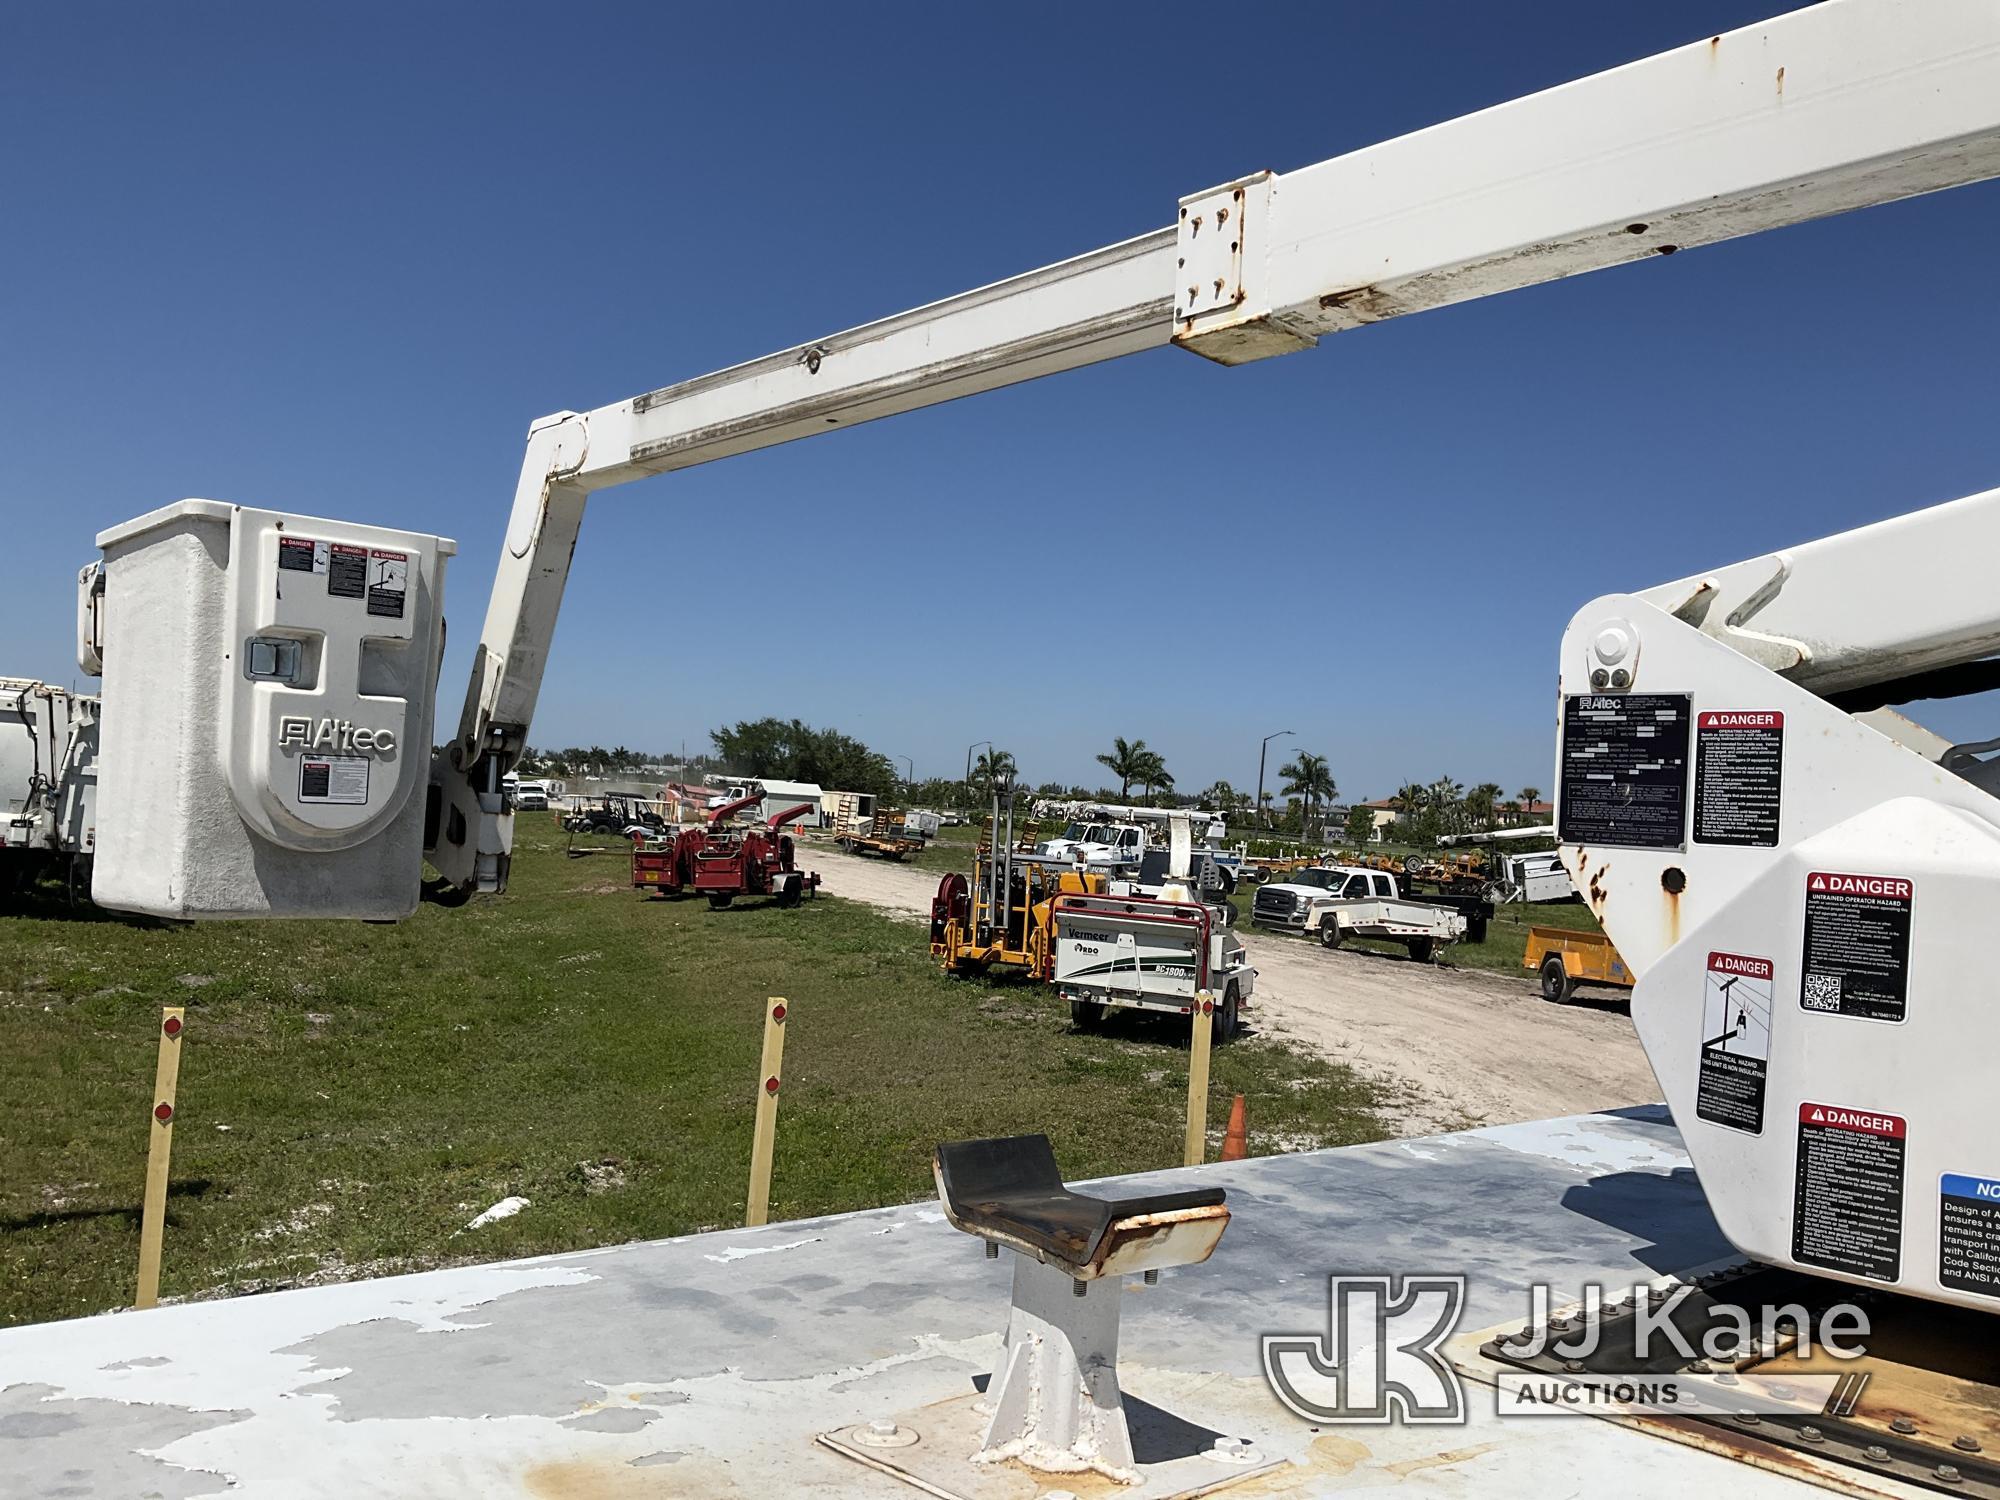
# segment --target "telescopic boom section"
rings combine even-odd
[[[449,809],[433,859],[449,882],[490,891],[503,886],[509,842],[498,790],[527,734],[585,498],[592,491],[1175,342],[1225,365],[1311,348],[1323,334],[2000,175],[2000,8],[1985,0],[1833,0],[1284,174],[1262,172],[1182,199],[1171,226],[1043,269],[583,414],[561,413],[534,424],[460,730],[442,774]]]

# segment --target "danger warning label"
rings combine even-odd
[[[1907,1124],[1901,1116],[1810,1103],[1800,1105],[1794,1194],[1792,1256],[1799,1263],[1892,1282],[1899,1276],[1902,1235],[1902,1208]]]
[[[1939,1281],[1942,1286],[2000,1299],[2000,1180],[1948,1172],[1940,1178]]]
[[[1804,1010],[1898,1023],[1906,1018],[1913,883],[1901,877],[1813,871],[1807,875],[1800,1005]]]
[[[1696,1111],[1699,1118],[1754,1134],[1762,1133],[1771,1033],[1775,968],[1771,959],[1712,951],[1707,960],[1703,1013],[1703,1034],[1698,1071]]]
[[[401,619],[404,613],[408,574],[408,553],[375,549],[369,553],[367,577],[367,614]]]
[[[359,599],[365,596],[368,566],[367,548],[337,543],[331,545],[327,588],[329,596]]]
[[[299,764],[299,802],[306,803],[345,805],[365,805],[368,799],[369,761],[364,756],[301,756]]]
[[[1697,842],[1742,846],[1776,846],[1779,841],[1784,730],[1783,712],[1763,710],[1718,710],[1701,712],[1697,719],[1693,838]]]
[[[1681,848],[1685,837],[1691,705],[1689,694],[1634,694],[1574,695],[1565,699],[1558,783],[1561,839],[1566,842],[1629,848]]]
[[[301,537],[281,535],[278,539],[278,566],[282,573],[292,571],[324,575],[328,568],[329,546],[327,542]]]

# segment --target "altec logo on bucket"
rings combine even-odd
[[[389,753],[396,748],[396,733],[392,730],[359,726],[348,720],[324,717],[316,721],[306,716],[284,716],[279,719],[279,749],[293,748],[325,752]]]
[[[1911,899],[1913,892],[1912,881],[1900,878],[1824,872],[1814,872],[1809,875],[1808,892],[1866,896],[1905,900]]]

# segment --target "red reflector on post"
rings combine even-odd
[[[778,1092],[780,1085],[779,1079],[773,1076],[766,1079],[765,1088],[767,1093],[774,1094]]]
[[[177,1036],[183,1028],[183,1021],[178,1017],[167,1017],[163,1023],[163,1030],[165,1035],[169,1037]]]
[[[787,1012],[787,1007],[781,1003],[773,1007],[772,1014],[772,1020],[780,1022],[785,1020]]]
[[[153,1112],[155,1119],[162,1123],[170,1121],[174,1113],[172,1105],[163,1101],[157,1104]]]

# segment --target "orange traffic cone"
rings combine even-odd
[[[1238,1094],[1233,1098],[1227,1127],[1219,1158],[1222,1162],[1246,1159],[1248,1155],[1244,1095]]]

